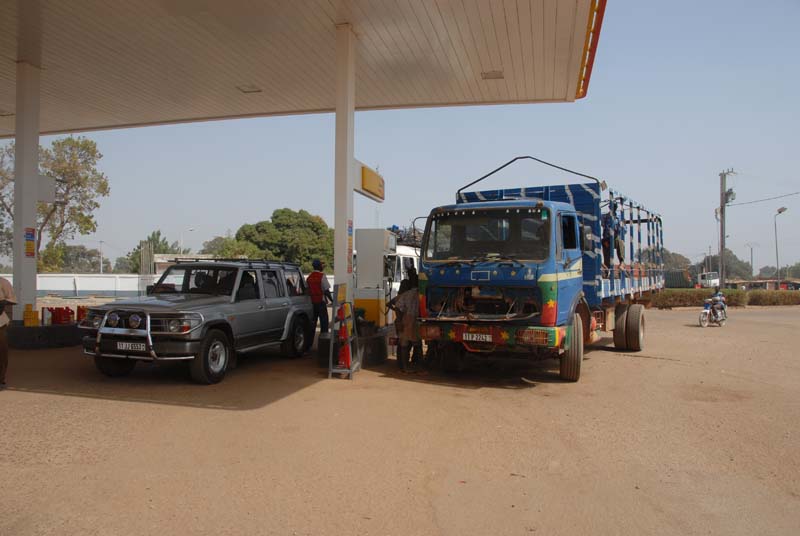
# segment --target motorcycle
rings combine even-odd
[[[725,305],[725,301],[724,297],[714,296],[715,297],[704,299],[704,309],[700,312],[699,321],[700,326],[704,328],[709,326],[711,324],[717,324],[720,328],[725,325],[727,318],[727,311]]]

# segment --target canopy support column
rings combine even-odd
[[[335,134],[335,207],[334,226],[335,230],[334,249],[335,283],[347,283],[347,301],[352,301],[353,273],[353,242],[354,238],[353,223],[354,157],[355,68],[354,36],[350,24],[341,24],[336,26],[336,89]]]
[[[13,281],[18,303],[14,308],[14,320],[22,320],[25,303],[35,306],[37,293],[37,269],[36,246],[38,237],[36,233],[39,172],[38,161],[39,156],[40,96],[40,68],[21,61],[16,65],[16,80],[14,200],[13,251]]]

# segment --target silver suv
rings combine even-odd
[[[242,353],[281,343],[283,352],[293,358],[302,355],[313,335],[310,330],[313,307],[299,265],[282,262],[233,260],[228,261],[179,262],[168,269],[148,292],[146,297],[112,303],[91,309],[79,326],[89,332],[83,339],[84,353],[94,357],[97,368],[109,377],[130,374],[138,361],[189,361],[192,378],[199,383],[212,384],[222,380],[228,368],[235,366],[237,352]]]

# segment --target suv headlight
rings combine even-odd
[[[105,313],[104,311],[93,310],[89,310],[85,318],[81,322],[79,326],[83,328],[90,329],[100,329]]]
[[[193,314],[186,314],[188,315],[176,316],[155,317],[151,318],[152,332],[180,334],[185,334],[200,326],[202,319],[199,315]]]

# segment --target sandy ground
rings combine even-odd
[[[141,367],[129,378],[111,380],[100,375],[78,350],[12,352],[8,391],[0,392],[0,535],[295,534],[455,535],[554,534],[799,534],[800,521],[800,366],[794,340],[800,321],[800,308],[753,308],[733,311],[727,327],[698,329],[695,310],[648,311],[648,346],[641,354],[621,354],[607,347],[588,353],[579,384],[559,383],[554,361],[523,371],[473,371],[456,376],[399,376],[392,361],[379,369],[360,372],[355,380],[327,380],[309,359],[290,361],[275,355],[251,356],[219,386],[193,386],[181,367]]]

